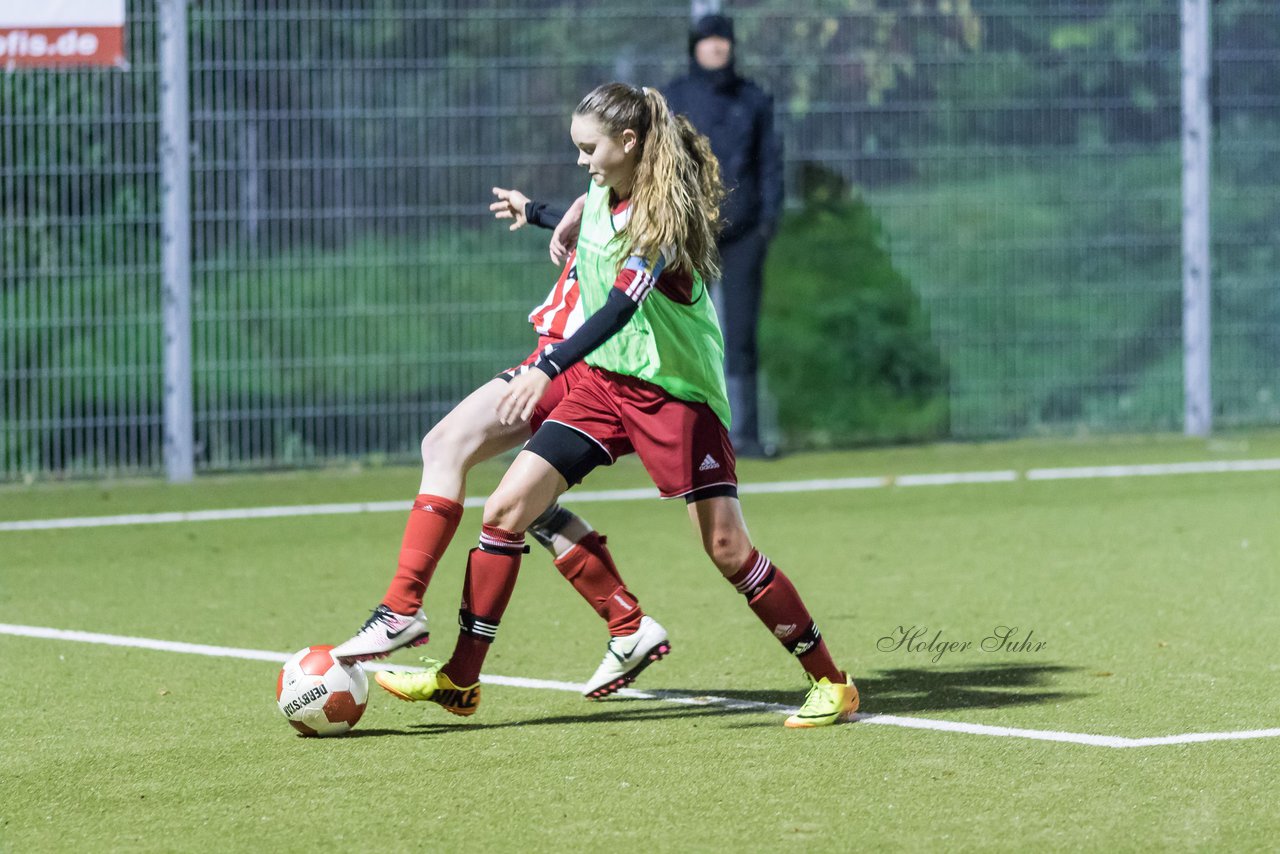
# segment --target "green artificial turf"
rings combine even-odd
[[[8,701],[0,725],[0,851],[121,850],[555,850],[620,846],[648,850],[822,850],[1267,849],[1280,833],[1273,792],[1280,737],[1121,749],[859,723],[818,731],[786,731],[777,712],[626,698],[593,704],[570,692],[488,685],[478,715],[465,720],[373,690],[366,715],[351,736],[326,740],[297,738],[273,705],[276,664],[0,635],[0,688]],[[794,578],[840,663],[856,675],[868,713],[1129,738],[1278,727],[1280,677],[1272,646],[1280,631],[1280,492],[1276,472],[744,495],[754,541]],[[0,622],[277,651],[344,640],[379,599],[398,551],[402,513],[368,514],[0,533]],[[605,534],[634,592],[671,633],[674,653],[645,673],[636,687],[795,705],[804,693],[799,670],[702,555],[680,502],[585,502],[578,507]],[[745,481],[1280,456],[1280,436],[1257,434],[1209,443],[1178,439],[936,446],[808,456],[741,466]],[[417,487],[413,470],[388,469],[211,479],[183,487],[158,484],[48,485],[0,490],[0,519],[405,498]],[[581,683],[599,663],[607,633],[540,551],[529,556],[485,673]],[[434,633],[426,652],[445,658],[452,646],[463,559],[480,519],[470,510],[426,603]],[[881,639],[913,626],[974,647],[942,654],[886,648]],[[1043,648],[989,653],[976,646],[998,626],[1015,626]],[[594,476],[587,489],[645,486],[643,470],[629,463]],[[471,480],[477,496],[495,482],[502,466],[485,466]]]

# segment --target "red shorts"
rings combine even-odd
[[[568,384],[568,391],[543,420],[562,424],[594,440],[613,460],[635,451],[664,498],[673,498],[712,486],[734,487],[737,483],[735,453],[724,425],[708,405],[679,399],[653,383],[589,366]],[[540,406],[551,398],[549,391]]]
[[[584,376],[587,366],[582,362],[578,362],[554,378],[536,407],[530,420],[531,432],[536,432],[548,415],[561,401],[572,387]],[[531,368],[548,345],[557,344],[564,339],[545,336],[540,336],[537,347],[523,362],[498,374],[496,378],[509,381]]]

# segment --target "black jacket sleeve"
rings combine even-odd
[[[534,365],[552,379],[594,350],[623,328],[637,311],[639,305],[621,289],[614,288],[610,293],[604,306],[590,316],[575,333],[547,353],[543,354]]]
[[[553,230],[563,218],[567,209],[544,202],[531,201],[526,204],[525,215],[529,224]]]
[[[782,143],[774,122],[774,102],[772,97],[766,96],[759,125],[759,169],[761,206],[760,217],[761,224],[771,233],[775,231],[781,215],[784,197]]]

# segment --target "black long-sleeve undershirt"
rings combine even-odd
[[[524,214],[529,224],[549,229],[554,229],[564,217],[567,209],[544,202],[530,201],[526,204]]]
[[[625,326],[640,307],[626,292],[615,287],[610,292],[604,305],[584,321],[581,327],[569,337],[539,358],[534,365],[552,379],[593,351]]]
[[[585,320],[581,327],[568,338],[554,347],[552,351],[540,357],[535,366],[552,378],[584,358],[625,326],[638,310],[639,305],[621,289],[614,289],[610,293],[604,306]],[[563,218],[567,210],[549,203],[530,201],[525,208],[526,219],[530,224],[553,230]]]

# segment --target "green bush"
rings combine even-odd
[[[928,321],[918,298],[883,246],[880,224],[863,201],[841,191],[808,193],[804,210],[785,216],[767,263],[761,344],[764,368],[779,405],[779,422],[789,445],[823,446],[870,441],[921,439],[946,435],[948,420],[946,373],[939,350],[930,338]]]

